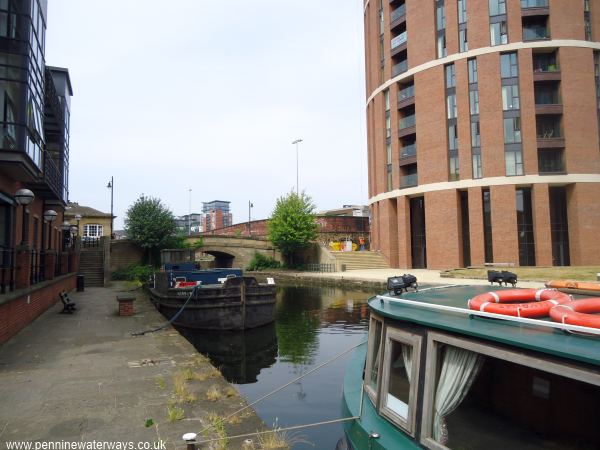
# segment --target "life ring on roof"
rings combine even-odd
[[[600,316],[594,313],[600,313],[600,298],[589,298],[580,300],[573,301],[568,304],[564,304],[558,305],[550,310],[550,316],[553,321],[565,324],[576,325],[594,328],[600,328]]]
[[[511,289],[509,290],[494,291],[481,294],[474,297],[468,301],[468,305],[471,310],[476,310],[484,312],[528,318],[544,317],[548,316],[551,308],[571,301],[571,298],[566,294],[553,289]]]

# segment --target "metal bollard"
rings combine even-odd
[[[197,434],[195,433],[187,433],[182,436],[182,440],[186,441],[187,446],[187,450],[196,450],[196,440]]]

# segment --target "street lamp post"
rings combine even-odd
[[[298,151],[299,143],[304,141],[301,139],[297,139],[292,142],[293,146],[294,144],[296,145],[297,173],[297,195],[299,195],[299,167],[298,160],[299,162],[298,155]]]
[[[193,189],[189,188],[189,197],[188,222],[188,235],[191,235],[191,194],[192,190]]]
[[[52,245],[52,222],[56,219],[57,215],[56,211],[52,210],[46,210],[43,215],[45,222],[49,223],[48,224],[48,244],[47,249],[50,250]]]
[[[110,180],[107,186],[107,188],[111,190],[111,222],[110,239],[114,238],[113,237],[114,231],[113,225],[114,226],[113,202],[114,196],[113,198],[114,190],[114,180],[112,175]]]
[[[21,245],[26,245],[26,237],[28,240],[28,224],[26,224],[26,207],[34,201],[35,195],[31,190],[27,189],[19,189],[15,194],[15,201],[23,207],[22,233],[22,240]]]
[[[248,211],[249,215],[248,224],[248,235],[250,238],[251,234],[251,209],[253,206],[252,202],[250,201],[248,201]]]

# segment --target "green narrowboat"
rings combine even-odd
[[[498,292],[504,289],[485,286],[444,286],[399,295],[385,294],[368,300],[371,313],[368,342],[354,351],[346,371],[343,388],[343,413],[347,420],[344,426],[345,436],[338,444],[337,449],[493,449],[600,449],[600,330],[562,324],[543,319],[512,317],[470,310],[467,303],[472,297],[490,291]]]

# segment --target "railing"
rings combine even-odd
[[[532,26],[528,27],[523,27],[523,40],[527,41],[530,40],[536,40],[545,39],[549,38],[549,31],[547,26]]]
[[[391,12],[391,22],[393,22],[401,17],[406,15],[406,6],[407,5],[403,4]]]
[[[335,264],[331,263],[311,263],[306,265],[306,267],[307,271],[314,272],[335,272]]]
[[[101,246],[101,237],[88,237],[84,236],[81,240],[82,247],[86,248],[99,247]]]
[[[543,125],[538,128],[537,133],[537,139],[551,139],[562,138],[562,134],[560,128],[551,125],[547,126]]]
[[[404,31],[404,32],[397,36],[391,40],[391,48],[392,50],[407,42],[407,31]]]
[[[416,117],[414,114],[400,119],[399,123],[399,127],[400,129],[404,129],[415,126],[416,124]]]
[[[60,251],[59,253],[58,251],[56,255],[55,266],[55,277],[62,275],[62,259]]]
[[[524,8],[536,8],[547,7],[550,5],[549,4],[548,0],[521,0],[521,7]]]
[[[400,182],[400,187],[403,188],[417,186],[418,184],[418,174],[411,174],[409,175],[405,175],[401,177]]]
[[[394,65],[392,68],[392,76],[394,77],[403,73],[407,71],[408,69],[408,60],[404,60],[399,63]]]
[[[62,176],[58,168],[49,153],[46,151],[44,154],[44,181],[53,191],[59,198],[65,200],[64,196],[63,198]]]
[[[400,148],[400,158],[405,158],[415,156],[417,152],[416,144],[412,144]]]
[[[398,92],[398,102],[414,97],[415,91],[414,84],[412,84],[402,89]]]
[[[30,251],[30,284],[32,285],[36,284],[41,281],[40,274],[40,262],[41,260],[40,255],[40,251],[35,249]]]
[[[13,291],[15,287],[14,255],[14,249],[0,246],[0,294],[4,294],[8,291]]]

